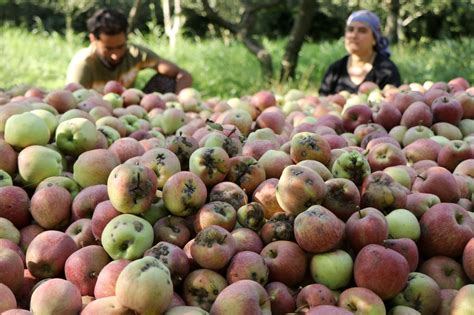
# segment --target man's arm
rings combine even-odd
[[[168,77],[176,79],[176,88],[175,93],[179,93],[183,88],[191,87],[193,80],[191,74],[185,70],[180,68],[175,64],[171,62],[164,59],[160,59],[158,63],[157,68],[158,73]]]

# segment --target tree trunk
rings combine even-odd
[[[73,38],[73,33],[74,33],[72,25],[73,19],[73,13],[71,12],[67,12],[65,13],[66,29],[66,39],[68,43],[71,43]]]
[[[141,0],[135,0],[133,5],[131,9],[130,10],[128,18],[129,29],[128,32],[131,33],[134,31],[135,27],[137,14],[140,8],[141,4]]]
[[[263,1],[253,5],[248,2],[243,3],[245,7],[240,21],[238,25],[224,19],[215,12],[211,7],[208,0],[201,0],[203,5],[206,16],[210,22],[220,26],[228,30],[239,39],[250,52],[255,55],[260,65],[263,77],[266,81],[271,81],[273,74],[272,56],[265,48],[262,43],[251,35],[251,30],[255,21],[256,13],[260,10],[272,7],[279,4],[279,0],[272,0],[268,2],[263,2]]]
[[[281,63],[280,82],[287,82],[290,78],[295,79],[295,72],[298,60],[298,55],[304,41],[304,38],[311,26],[311,22],[315,13],[315,6],[316,4],[314,0],[300,0],[300,3],[297,15],[294,23],[286,46],[284,55]]]
[[[395,43],[399,41],[398,34],[398,25],[400,6],[400,1],[398,0],[389,0],[389,10],[386,22],[385,31],[385,33],[391,43]]]

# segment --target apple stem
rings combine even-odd
[[[360,218],[363,218],[363,214],[361,212],[360,206],[355,207],[357,208],[357,212],[358,212]]]

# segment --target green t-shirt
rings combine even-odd
[[[156,68],[160,59],[158,55],[149,49],[139,45],[129,44],[123,59],[117,66],[112,69],[107,68],[96,55],[95,50],[95,45],[91,44],[89,47],[81,49],[73,58],[68,66],[66,83],[76,82],[81,84],[86,88],[90,88],[102,92],[107,81],[114,80],[121,82],[127,88],[132,86],[137,76],[139,71],[145,68]]]

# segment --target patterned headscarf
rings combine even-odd
[[[377,15],[370,11],[366,10],[360,10],[352,13],[349,17],[346,24],[347,25],[355,21],[364,23],[368,25],[371,29],[375,37],[376,43],[376,48],[375,48],[377,52],[388,57],[390,56],[389,46],[389,42],[387,38],[382,35],[380,21]]]

